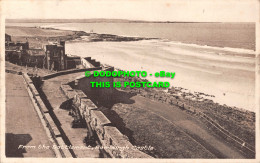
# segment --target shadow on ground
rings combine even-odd
[[[99,105],[103,106],[110,109],[116,104],[118,103],[127,104],[132,104],[136,102],[130,98],[138,94],[134,93],[119,90],[115,89],[113,89],[113,94],[111,95],[111,99],[109,102],[108,100],[104,101],[99,101]]]
[[[26,150],[22,148],[17,148],[21,145],[26,146],[32,139],[31,135],[29,134],[20,134],[6,133],[6,146],[5,144],[6,157],[24,157],[23,154],[24,153],[26,153]]]
[[[97,101],[99,102],[95,104],[98,106],[99,110],[103,112],[103,113],[111,122],[113,126],[117,127],[122,134],[126,135],[129,139],[131,143],[134,143],[135,141],[133,137],[133,131],[127,128],[126,125],[123,120],[118,114],[118,113],[111,109],[116,104],[120,103],[125,104],[132,104],[136,102],[130,98],[138,94],[134,93],[133,93],[115,89],[113,89],[113,94],[111,95],[111,99],[109,102],[108,100],[104,101],[99,101],[98,100],[98,98],[91,100],[93,101]]]

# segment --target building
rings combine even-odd
[[[10,62],[13,63],[25,66],[43,68],[45,68],[49,70],[61,71],[62,70],[71,69],[79,67],[80,64],[81,66],[81,58],[77,56],[67,56],[65,53],[65,41],[55,42],[51,42],[43,47],[42,49],[33,49],[29,48],[29,43],[27,42],[15,42],[11,41],[11,36],[7,34],[6,33],[5,46],[5,60]]]
[[[7,34],[5,34],[5,41],[11,41],[11,36]]]
[[[26,40],[26,42],[17,41],[17,42],[10,41],[6,41],[5,43],[5,47],[17,46],[21,46],[22,48],[22,50],[28,50],[29,48],[29,44]]]
[[[26,53],[22,55],[21,60],[21,65],[26,65],[30,67],[44,68],[45,61],[44,63],[45,56],[45,52],[44,49],[29,49],[25,51],[27,52]]]
[[[23,52],[22,47],[23,46],[6,46],[5,49],[5,60],[8,61],[9,61],[16,64],[20,64],[21,62],[21,57]]]
[[[21,64],[21,59],[23,54],[25,54],[25,51],[29,49],[29,43],[27,42],[12,42],[11,40],[11,36],[7,34],[5,34],[5,60],[8,61],[9,61],[16,64]]]
[[[67,69],[70,69],[77,68],[78,65],[81,65],[81,58],[77,56],[67,56],[67,61],[66,59],[67,65]]]
[[[46,44],[44,48],[45,50],[45,59],[46,63],[45,68],[49,69],[50,70],[54,70],[59,71],[67,69],[67,57],[65,53],[65,41],[60,41],[58,45],[57,41],[56,43],[51,43],[47,45]]]

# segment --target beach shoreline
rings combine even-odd
[[[213,119],[214,121],[222,126],[231,133],[237,136],[252,146],[255,146],[255,127],[255,112],[247,110],[220,104],[212,101],[203,99],[202,96],[208,97],[213,95],[206,94],[200,91],[193,95],[188,89],[181,87],[173,87],[169,89],[152,88],[154,89],[136,88],[121,88],[116,91],[114,102],[115,104],[108,109],[101,109],[105,115],[110,116],[110,120],[114,122],[122,133],[128,136],[131,142],[136,145],[140,145],[152,143],[159,150],[154,153],[146,153],[156,157],[174,157],[175,155],[180,158],[184,156],[178,154],[178,150],[173,155],[171,147],[168,147],[159,140],[164,140],[169,139],[164,135],[157,135],[159,136],[150,138],[152,133],[157,133],[158,129],[162,130],[165,133],[170,133],[170,138],[173,135],[180,138],[184,138],[188,140],[193,140],[186,137],[179,129],[179,128],[164,120],[158,115],[150,111],[149,106],[144,105],[151,103],[156,105],[152,107],[166,106],[169,112],[174,113],[176,112],[186,118],[187,114],[189,118],[194,118],[194,122],[200,121],[199,117],[186,111],[182,111],[180,107],[173,106],[171,101],[177,100],[177,101],[189,106],[196,108],[201,112]],[[29,32],[33,30],[34,32],[38,31],[38,36],[34,34],[19,36],[11,36],[16,41],[24,41],[27,39],[33,45],[41,47],[45,43],[51,40],[53,41],[62,39],[70,42],[74,42],[72,40],[78,39],[86,34],[73,31],[66,31],[50,29],[28,28],[22,27],[22,30]],[[94,49],[105,43],[108,48],[113,42],[113,47],[119,41],[102,41],[104,35],[94,34],[93,38],[100,37],[101,40],[97,41],[87,41],[85,42],[95,44]],[[204,151],[199,152],[193,151],[194,152],[189,151],[185,153],[190,157],[215,157]],[[123,45],[127,44],[126,50],[138,44],[143,45],[133,37],[133,40],[127,41],[122,41]],[[24,67],[20,67],[9,63],[5,65],[10,69],[27,71]],[[204,126],[203,130],[207,130],[211,135],[215,134],[218,139],[222,139],[222,137],[217,135],[213,129],[208,126],[209,130]],[[120,81],[145,80],[139,78],[119,78],[114,81]],[[180,124],[183,122],[178,120],[173,120],[174,123],[185,125],[182,127],[186,127],[190,125]],[[103,60],[93,57],[105,64],[110,64]],[[180,144],[176,145],[182,149],[188,148]],[[16,33],[19,34],[20,30],[17,30],[21,27],[15,27]],[[120,37],[108,35],[112,39],[116,39]],[[65,46],[74,46],[74,43],[69,43]],[[38,71],[40,75],[48,72],[44,71],[42,72]],[[129,97],[127,103],[124,103],[125,98]],[[144,128],[150,128],[149,132],[142,129]],[[116,49],[112,49],[110,53],[114,53]],[[115,70],[121,70],[124,68],[119,67]],[[126,93],[127,97],[119,96]],[[159,124],[161,128],[153,127]],[[206,121],[201,120],[201,121],[198,125],[202,122],[206,124]],[[140,126],[136,126],[136,122],[140,123]],[[171,131],[178,131],[177,135]],[[139,102],[133,105],[133,101]],[[46,32],[48,36],[43,37]],[[142,139],[144,135],[147,140]],[[124,48],[118,47],[123,51]],[[120,38],[119,40],[124,40],[124,38]],[[176,141],[171,139],[170,141],[174,142]],[[225,139],[220,141],[222,141],[226,143]],[[34,72],[31,68],[32,75]],[[151,116],[154,121],[150,120]],[[187,130],[192,131],[189,127]],[[166,124],[169,128],[165,128]],[[145,115],[145,122],[143,119]],[[170,149],[165,150],[166,147]],[[144,38],[143,41],[147,41]]]
[[[12,26],[8,27],[7,25],[7,33],[10,28],[16,30],[18,29],[18,31],[13,32],[11,29],[11,33],[13,39],[14,37],[14,41],[23,41],[28,40],[32,46],[37,48],[41,48],[43,44],[49,42],[47,41],[51,41],[64,40],[68,42],[68,45],[78,43],[82,43],[86,42],[90,43],[107,42],[124,42],[149,41],[149,40],[157,42],[157,41],[164,42],[166,42],[164,40],[160,39],[152,38],[130,37],[126,37],[114,35],[106,34],[88,33],[83,31],[65,30],[58,29],[46,27],[34,28],[36,27],[16,27]],[[33,35],[19,36],[19,31],[20,33],[19,29],[26,30],[26,29],[33,30],[43,30],[45,34],[46,33],[50,33],[52,34],[49,36],[45,37],[41,35],[33,33]],[[250,50],[246,51],[243,53],[247,53],[249,58],[251,58],[253,54],[250,54],[254,52]],[[196,48],[197,48],[197,46],[193,44],[189,45],[190,44],[181,44],[180,46],[190,46]],[[178,41],[177,43],[168,41],[166,41],[167,43],[179,46]],[[231,50],[231,51],[239,54],[239,52],[231,48],[229,49],[223,49],[223,51],[232,49]],[[214,47],[216,48],[212,50],[222,50],[222,48],[218,47]],[[116,65],[111,65],[120,69],[124,69],[123,68]],[[188,91],[186,88],[185,91],[191,93],[191,92],[195,93],[198,91]],[[207,50],[209,47],[205,46],[201,46]],[[240,108],[243,110],[248,110],[240,107],[233,107],[236,108]],[[62,34],[56,34],[55,32],[57,31]],[[206,100],[215,100],[212,98],[210,98]],[[105,64],[109,64],[110,63],[102,62]],[[210,97],[214,97],[211,95],[207,96]],[[100,58],[96,58],[94,59],[99,59],[100,61]],[[17,36],[14,34],[17,33]],[[221,105],[225,105],[227,104],[223,104]],[[200,45],[199,48],[201,48],[201,47]],[[54,34],[52,35],[53,32]]]

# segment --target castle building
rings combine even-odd
[[[46,63],[45,67],[50,70],[54,70],[59,71],[67,69],[67,61],[66,63],[67,58],[65,52],[65,41],[60,41],[60,43],[51,43],[47,45],[46,44],[44,48],[45,50],[45,63]]]
[[[24,55],[23,54],[21,58],[22,64],[22,65],[26,65],[30,67],[44,68],[44,64],[45,52],[43,49],[28,49]]]
[[[29,43],[27,42],[12,42],[11,40],[11,36],[7,34],[5,34],[5,60],[8,61],[13,62],[11,63],[21,64],[22,61],[21,60],[22,56],[27,52],[25,51],[29,49]]]
[[[16,64],[33,67],[44,68],[51,70],[59,71],[69,69],[76,68],[76,66],[80,64],[81,60],[80,61],[80,57],[72,56],[67,56],[65,53],[65,41],[53,42],[51,42],[43,47],[42,49],[35,49],[29,48],[29,44],[26,40],[26,42],[15,42],[11,41],[11,36],[7,34],[6,33],[5,44],[5,60]]]
[[[22,52],[23,54],[22,47],[23,46],[9,46],[5,48],[5,60],[8,61],[9,61],[16,64],[20,64],[21,60]]]

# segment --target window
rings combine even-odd
[[[55,50],[53,55],[54,57],[58,57],[59,56],[58,53],[60,51]]]
[[[58,53],[56,52],[55,51],[53,56],[55,57],[58,57]]]

